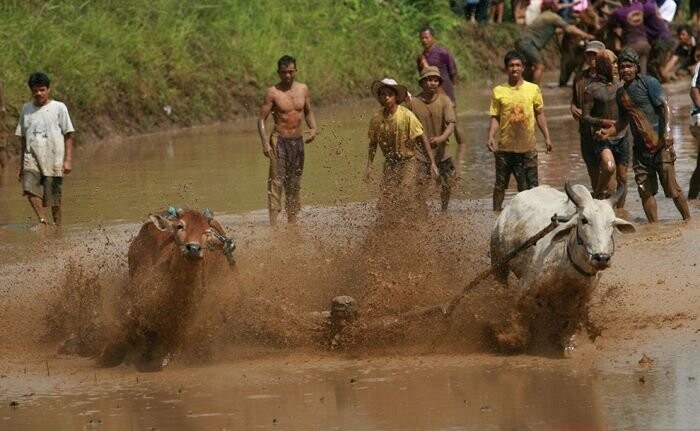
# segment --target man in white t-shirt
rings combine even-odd
[[[17,179],[22,182],[23,191],[42,226],[48,224],[43,213],[43,207],[51,207],[54,224],[60,225],[62,220],[61,200],[63,175],[72,172],[73,131],[75,131],[67,109],[63,103],[50,99],[50,81],[47,75],[37,71],[29,76],[28,83],[33,100],[23,105],[15,135],[21,138],[21,159]]]

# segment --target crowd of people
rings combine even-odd
[[[601,41],[591,39],[584,48],[585,67],[574,78],[571,113],[579,125],[582,158],[586,164],[594,196],[600,199],[608,198],[619,184],[627,186],[627,171],[631,162],[642,205],[649,222],[658,221],[655,197],[660,185],[666,196],[672,198],[684,221],[690,218],[687,201],[676,179],[670,110],[659,79],[643,74],[641,57],[632,46],[625,46],[618,56]],[[425,27],[418,32],[423,49],[417,60],[421,92],[414,97],[409,94],[407,87],[390,78],[374,81],[370,91],[382,107],[371,118],[368,129],[369,146],[365,179],[372,178],[374,160],[378,146],[385,158],[378,207],[380,214],[399,207],[401,214],[411,217],[426,211],[426,201],[434,181],[440,187],[441,210],[447,211],[452,189],[460,177],[460,169],[465,143],[456,120],[454,86],[457,75],[456,63],[450,51],[437,44],[433,28]],[[542,132],[547,153],[553,149],[545,115],[543,98],[540,86],[525,79],[529,66],[528,55],[537,49],[537,44],[525,46],[520,38],[515,47],[526,49],[509,51],[503,59],[508,81],[494,88],[489,112],[490,120],[487,148],[494,154],[496,178],[493,193],[493,210],[501,211],[511,176],[515,178],[519,192],[539,185],[535,126]],[[309,142],[316,135],[315,122],[310,106],[307,86],[294,82],[295,60],[285,56],[278,63],[279,83],[268,90],[259,120],[259,128],[265,156],[270,158],[270,219],[273,225],[280,208],[275,190],[277,182],[286,183],[289,222],[296,221],[301,170],[296,153],[279,146],[271,151],[268,142],[273,142],[275,134],[292,134],[287,138],[297,140],[303,154],[301,126],[303,116],[311,129]],[[697,66],[694,70],[693,89],[694,114],[693,135],[700,137],[700,81]],[[556,7],[547,10],[539,17],[569,30],[569,26],[557,15]],[[271,111],[275,114],[275,131],[268,138],[263,124]],[[700,167],[693,176],[689,197],[697,198],[700,174]],[[455,159],[451,157],[449,144],[452,134],[456,139]],[[617,208],[624,208],[624,197],[617,202]],[[591,36],[577,29],[570,32]]]
[[[541,51],[561,28],[565,38],[579,38],[579,43],[560,46],[582,46],[581,52],[563,54],[560,84],[566,85],[575,69],[572,88],[571,114],[579,124],[581,156],[586,165],[594,197],[605,198],[621,184],[626,186],[630,162],[645,213],[650,223],[658,220],[655,197],[660,185],[666,196],[672,198],[683,219],[690,217],[687,201],[676,179],[670,110],[660,83],[682,71],[693,74],[691,96],[693,104],[691,132],[700,142],[700,67],[696,60],[695,41],[691,27],[679,26],[675,43],[661,9],[654,0],[629,0],[597,2],[578,1],[561,5],[554,0],[542,0],[503,61],[508,80],[493,89],[487,147],[494,154],[496,178],[493,191],[493,210],[500,211],[512,175],[520,191],[538,186],[536,127],[542,133],[547,153],[553,151],[539,85],[544,69]],[[464,133],[457,121],[454,87],[458,69],[452,53],[437,43],[435,31],[427,25],[417,33],[423,49],[416,60],[420,93],[411,97],[406,86],[390,78],[374,81],[370,90],[382,108],[371,117],[368,129],[369,148],[365,178],[371,179],[377,146],[384,156],[379,208],[411,208],[426,214],[426,201],[435,183],[440,190],[441,210],[447,211],[452,191],[461,176],[461,164],[466,144]],[[285,208],[288,222],[295,223],[301,207],[300,193],[304,162],[304,145],[314,140],[318,132],[308,87],[296,81],[296,59],[284,55],[276,64],[280,81],[266,90],[257,125],[264,155],[270,160],[267,192],[270,224],[275,225],[280,212]],[[16,133],[23,143],[18,178],[40,225],[48,224],[43,208],[51,207],[54,224],[61,225],[62,178],[72,170],[73,125],[65,105],[50,98],[50,80],[43,72],[30,75],[28,85],[33,99],[22,108]],[[697,198],[700,188],[700,167],[693,173],[688,198]],[[272,132],[267,131],[266,122],[271,113],[275,122]],[[453,137],[457,147],[453,157],[449,145]],[[0,85],[0,116],[5,113]],[[0,169],[5,165],[4,152],[0,150]],[[308,128],[304,138],[301,127],[304,120]],[[616,204],[623,209],[625,198]],[[572,69],[568,64],[581,64]]]

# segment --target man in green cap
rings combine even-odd
[[[671,115],[669,106],[660,83],[656,78],[639,75],[640,67],[639,57],[634,50],[627,48],[622,51],[618,57],[618,71],[623,84],[616,94],[619,116],[618,120],[603,120],[603,128],[596,133],[597,139],[603,140],[616,136],[629,124],[633,139],[634,162],[633,167],[640,197],[648,222],[658,222],[657,205],[654,196],[658,191],[659,181],[666,196],[672,198],[683,219],[688,221],[690,214],[687,201],[676,179],[674,163],[676,158],[671,131]]]

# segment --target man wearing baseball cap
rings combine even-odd
[[[438,68],[434,66],[428,66],[422,70],[419,81],[422,91],[419,95],[411,99],[409,107],[422,123],[429,143],[435,152],[435,160],[438,167],[440,176],[437,183],[441,186],[441,205],[442,211],[447,211],[453,179],[456,175],[456,168],[460,163],[464,147],[459,141],[455,163],[449,153],[449,139],[455,129],[456,117],[452,102],[447,95],[439,90],[443,82]],[[431,184],[429,159],[421,147],[419,147],[417,153],[419,164],[419,192],[422,200],[427,197],[430,184]]]
[[[408,93],[407,88],[389,77],[371,84],[372,95],[382,104],[382,109],[375,113],[370,121],[368,133],[369,142],[368,160],[365,177],[366,181],[371,178],[373,161],[378,145],[381,149],[385,159],[378,208],[385,216],[384,210],[399,210],[395,214],[400,218],[403,214],[402,210],[417,210],[416,183],[418,166],[416,157],[417,151],[417,142],[421,143],[430,163],[430,171],[434,177],[438,177],[438,171],[430,144],[420,121],[409,109],[400,105],[406,100]]]

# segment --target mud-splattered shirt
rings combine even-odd
[[[510,86],[507,82],[494,88],[489,112],[491,117],[496,117],[499,122],[499,138],[498,151],[522,153],[536,149],[535,128],[535,112],[543,109],[543,99],[539,85],[524,81],[519,87]]]
[[[30,171],[39,172],[44,176],[63,177],[63,166],[65,147],[64,135],[75,131],[66,106],[60,102],[52,100],[39,108],[32,102],[26,103],[22,109],[15,135],[26,139],[23,169]]]
[[[388,117],[384,116],[383,110],[378,111],[372,118],[369,125],[368,135],[370,142],[370,146],[375,144],[380,147],[385,158],[399,157],[404,158],[414,157],[416,153],[416,141],[424,132],[423,126],[415,115],[406,107],[399,105],[395,113]]]

